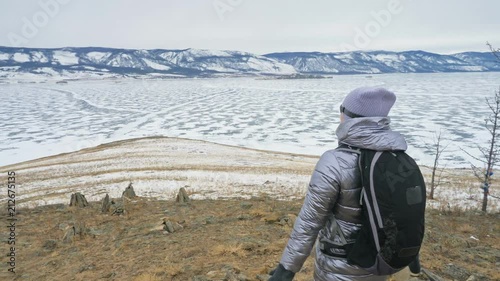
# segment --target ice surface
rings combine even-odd
[[[500,73],[446,73],[442,74],[386,74],[367,77],[360,75],[335,76],[329,79],[293,80],[260,80],[248,78],[144,80],[130,79],[95,81],[71,81],[66,85],[47,84],[0,84],[0,165],[4,165],[93,146],[106,142],[131,138],[156,135],[190,138],[259,149],[317,155],[336,146],[335,130],[338,124],[338,107],[346,93],[357,87],[367,85],[382,85],[396,92],[398,99],[392,113],[392,128],[404,134],[409,144],[409,153],[416,158],[419,164],[431,165],[433,161],[433,140],[435,133],[441,130],[448,146],[440,162],[448,167],[468,167],[472,159],[461,150],[466,150],[473,154],[479,155],[476,145],[487,145],[488,131],[484,129],[484,119],[490,114],[483,98],[492,96],[499,85]]]

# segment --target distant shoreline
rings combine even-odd
[[[125,143],[143,140],[154,139],[168,139],[191,142],[198,142],[238,149],[261,152],[265,153],[280,154],[290,156],[294,156],[307,157],[315,159],[319,159],[320,155],[307,154],[301,153],[294,153],[275,150],[271,150],[247,147],[204,140],[188,138],[179,137],[157,136],[147,136],[145,137],[139,137],[131,138],[120,140],[112,141],[100,144],[94,147],[83,148],[83,149],[46,156],[33,159],[0,166],[0,171],[8,169],[10,167],[23,164],[28,164],[42,160],[48,160],[59,157],[69,155],[73,153],[77,153],[84,152],[88,150],[92,150],[104,148]],[[455,167],[451,168],[446,168],[446,170],[471,170],[470,168],[464,167]],[[432,166],[424,165],[419,165],[419,167],[427,169],[432,169]],[[325,149],[325,152],[329,150],[334,149],[334,148]]]

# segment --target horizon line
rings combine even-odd
[[[340,51],[322,52],[324,51],[281,51],[265,53],[262,54],[260,53],[230,49],[220,49],[198,48],[180,48],[176,49],[158,48],[133,48],[113,47],[91,46],[75,46],[53,47],[29,47],[19,46],[15,47],[11,46],[4,46],[0,45],[0,48],[15,49],[42,49],[46,50],[69,49],[83,49],[90,48],[103,49],[126,50],[130,51],[137,50],[141,50],[152,51],[156,50],[175,51],[197,50],[220,51],[238,52],[259,55],[279,54],[292,53],[318,53],[325,54],[344,53],[365,52],[363,53],[376,52],[389,52],[394,53],[417,52],[422,52],[440,55],[452,55],[464,53],[490,53],[490,51],[471,51],[473,50],[459,52],[449,53],[440,53],[428,51],[421,49],[413,49],[401,51],[386,50],[382,49],[364,50]]]

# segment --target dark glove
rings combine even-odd
[[[271,278],[267,281],[292,281],[294,277],[295,273],[284,268],[283,265],[279,264],[278,267],[270,272],[269,275],[271,275]]]

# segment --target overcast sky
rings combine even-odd
[[[177,49],[192,48],[248,51],[259,54],[288,51],[312,51],[331,52],[351,50],[388,50],[397,51],[417,49],[440,53],[451,53],[465,51],[487,51],[486,40],[500,48],[500,0],[363,0],[355,1],[341,0],[148,0],[0,0],[0,46],[48,47],[85,46],[149,49]]]

